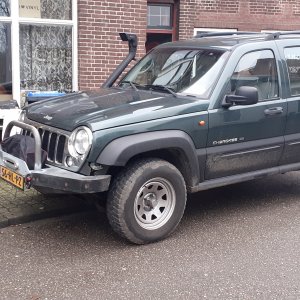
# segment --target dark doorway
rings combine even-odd
[[[160,44],[173,41],[172,40],[172,34],[160,33],[147,33],[147,38],[145,48],[146,48],[146,52],[148,52],[153,48]]]

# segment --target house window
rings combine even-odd
[[[164,29],[168,29],[172,28],[171,9],[171,5],[150,5],[152,4],[148,5],[148,22],[147,27],[150,28]]]
[[[19,0],[19,17],[32,18],[52,19],[67,20],[72,20],[72,0],[50,0],[52,1],[46,0]]]
[[[0,101],[8,99],[12,97],[12,70],[11,61],[12,63],[11,54],[11,35],[10,12],[10,2],[7,0],[0,0]]]
[[[61,90],[71,92],[72,90],[72,28],[69,26],[54,25],[56,26],[20,24],[20,67],[21,89],[24,90],[37,90],[46,91]]]
[[[9,98],[12,93],[12,83],[11,85],[12,80],[11,57],[11,50],[10,35],[11,37],[10,28],[10,24],[0,23],[0,40],[2,41],[0,44],[0,99]]]
[[[8,0],[0,0],[0,16],[4,16],[9,17],[10,15],[10,1]]]
[[[77,62],[77,0],[0,0],[0,98],[9,95],[10,99],[15,99],[22,106],[24,98],[21,97],[25,92],[30,90],[51,91],[56,90],[73,91],[78,89]]]
[[[145,48],[146,46],[146,52],[150,51],[151,49],[160,44],[177,40],[178,36],[177,28],[177,24],[179,4],[179,0],[152,0],[148,2],[147,30],[147,38]]]

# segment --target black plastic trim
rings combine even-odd
[[[228,176],[216,179],[213,179],[202,182],[196,186],[189,187],[188,191],[191,193],[197,192],[214,188],[228,185],[242,182],[246,181],[260,178],[272,175],[280,174],[292,171],[296,171],[300,170],[300,163],[291,164],[277,167],[270,168],[262,170],[250,172],[242,174],[232,175],[234,176]]]
[[[198,183],[200,178],[198,156],[196,149],[192,140],[188,134],[179,130],[166,130],[164,131],[159,131],[143,133],[122,137],[114,140],[106,146],[97,159],[97,163],[110,166],[125,166],[130,159],[136,155],[155,150],[170,149],[177,149],[183,152],[188,163],[191,174],[190,175],[194,184]]]

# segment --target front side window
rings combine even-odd
[[[258,91],[259,100],[261,101],[276,98],[279,96],[278,78],[277,72],[277,68],[275,58],[273,52],[270,50],[262,50],[248,53],[241,58],[231,78],[230,83],[231,94],[232,92],[234,94],[237,88],[243,86],[249,86],[256,87]]]
[[[159,86],[163,86],[168,88],[177,93],[181,93],[184,95],[196,96],[202,98],[208,98],[211,91],[224,64],[228,53],[218,50],[196,49],[183,49],[162,47],[164,48],[156,48],[143,58],[125,77],[121,82],[121,86],[130,82],[134,83],[138,87],[143,88]]]
[[[300,95],[300,47],[294,47],[290,48],[287,48],[284,50],[286,62],[288,70],[290,87],[291,96],[293,96]]]

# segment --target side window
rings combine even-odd
[[[269,100],[270,99],[277,98],[279,94],[278,81],[278,76],[275,58],[273,52],[270,50],[262,50],[248,53],[243,56],[240,60],[231,78],[230,85],[231,83],[231,92],[234,94],[237,88],[243,86],[250,86],[258,88],[259,101]]]
[[[287,66],[288,70],[290,87],[291,96],[293,96],[300,95],[300,47],[294,47],[290,48],[285,48],[284,51]]]

